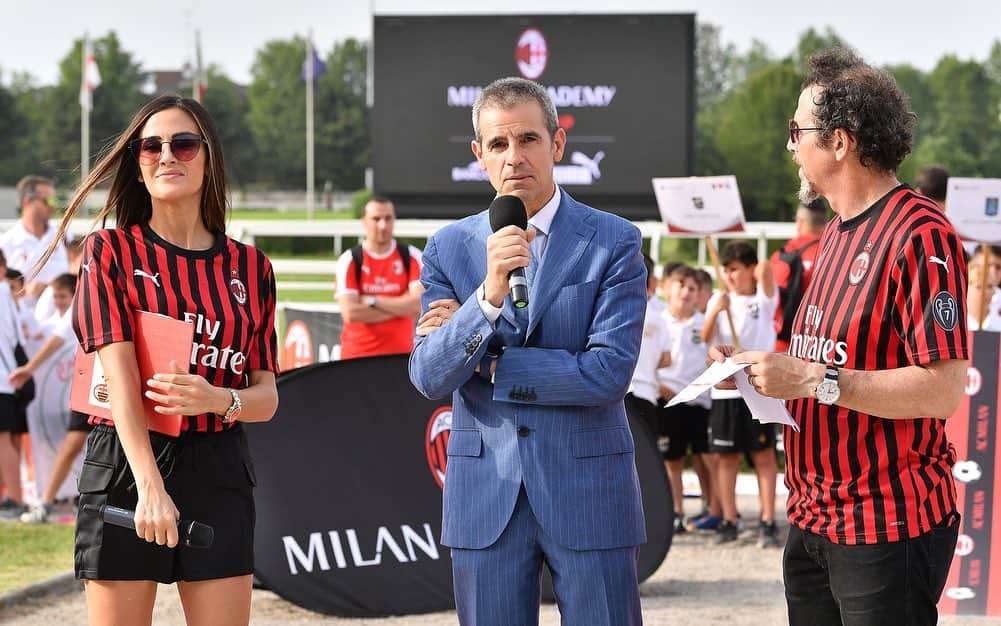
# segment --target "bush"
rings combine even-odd
[[[355,192],[352,197],[352,212],[355,217],[360,219],[363,215],[365,205],[374,195],[370,189],[362,189]]]

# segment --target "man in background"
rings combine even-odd
[[[388,198],[377,196],[366,202],[362,222],[366,237],[361,244],[343,253],[337,264],[337,300],[344,323],[341,339],[341,359],[390,354],[408,353],[412,350],[415,319],[420,309],[420,296],[423,291],[420,283],[421,265],[421,252],[415,248],[394,240],[395,208]]]
[[[934,201],[937,206],[945,211],[945,203],[949,173],[944,167],[934,165],[921,168],[918,172],[916,179],[917,191]]]
[[[45,265],[34,275],[36,265],[56,235],[57,229],[50,222],[57,203],[53,182],[41,176],[29,175],[21,179],[16,186],[19,199],[21,218],[7,231],[0,236],[0,246],[7,260],[7,267],[20,271],[26,278],[25,293],[31,300],[25,304],[32,305],[53,278],[69,270],[67,253],[63,242],[59,242]]]
[[[777,336],[776,351],[783,352],[787,351],[790,334],[790,329],[797,310],[811,279],[818,248],[818,243],[827,221],[826,205],[823,200],[817,199],[808,203],[801,203],[797,211],[795,221],[796,236],[770,257],[774,282],[779,291],[779,306],[775,312],[774,323]]]

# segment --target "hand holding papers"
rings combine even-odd
[[[737,363],[730,357],[721,362],[713,362],[709,368],[683,389],[667,404],[668,407],[692,400],[728,377],[733,376],[739,390],[753,417],[761,423],[778,423],[791,426],[795,431],[800,430],[790,416],[783,401],[761,395],[749,382],[747,375],[742,371],[751,363]]]

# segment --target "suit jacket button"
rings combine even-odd
[[[526,437],[529,435],[530,429],[524,426],[520,426],[522,427],[519,427],[517,432],[520,437]]]

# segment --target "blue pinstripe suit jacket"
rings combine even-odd
[[[494,544],[507,524],[523,482],[533,511],[545,532],[562,546],[578,550],[616,548],[646,542],[640,491],[634,462],[633,442],[622,404],[639,352],[646,302],[646,273],[641,256],[639,231],[627,221],[576,202],[565,191],[548,235],[543,263],[531,283],[528,313],[516,312],[508,298],[494,328],[478,305],[476,291],[486,275],[486,238],[492,233],[486,211],[449,225],[430,238],[422,258],[423,310],[436,299],[453,298],[463,304],[444,327],[416,340],[409,367],[411,381],[423,395],[434,400],[452,394],[453,411],[444,494],[442,542],[449,547],[478,549]],[[500,353],[493,385],[473,371],[488,351]]]

